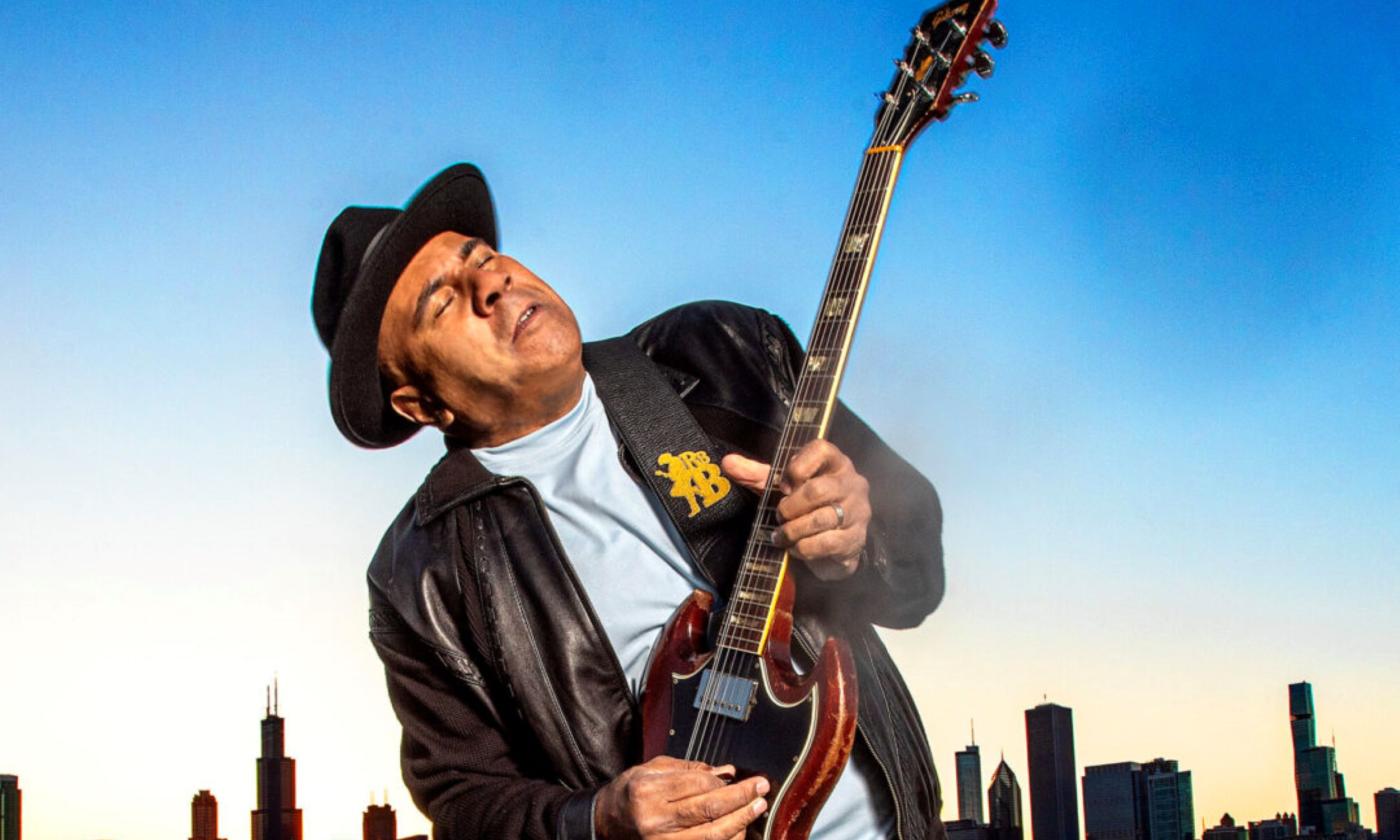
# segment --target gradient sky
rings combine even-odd
[[[806,335],[880,89],[922,6],[903,2],[549,5],[11,3],[0,4],[0,465],[0,771],[20,774],[29,840],[187,838],[190,797],[211,787],[222,803],[222,836],[246,839],[264,684],[278,673],[308,840],[358,839],[362,808],[386,789],[404,835],[427,829],[398,780],[397,731],[366,634],[365,565],[383,529],[441,450],[431,434],[390,452],[360,452],[338,437],[325,406],[326,361],[307,314],[312,270],[325,225],[347,203],[401,204],[430,174],[458,159],[481,164],[496,194],[504,247],[551,281],[574,307],[587,337],[605,337],[686,299],[728,298],[772,309]],[[946,790],[973,717],[988,776],[1001,750],[1025,783],[1024,709],[1046,697],[1074,708],[1078,765],[1169,756],[1194,772],[1197,820],[1255,819],[1293,808],[1285,684],[1307,678],[1365,823],[1373,824],[1372,792],[1400,782],[1400,415],[1400,9],[1393,4],[1004,2],[1012,40],[980,102],[929,130],[908,155],[844,393],[847,401],[935,481],[946,509],[948,599],[918,630],[886,634],[923,712]]]

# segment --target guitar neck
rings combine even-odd
[[[720,646],[759,655],[766,643],[788,559],[786,551],[772,545],[771,536],[780,523],[775,509],[782,495],[776,487],[792,456],[812,440],[825,438],[866,293],[903,154],[902,146],[875,146],[866,151],[807,346],[805,359],[772,463],[770,483],[763,493],[717,642]]]

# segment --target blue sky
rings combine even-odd
[[[369,791],[389,787],[404,833],[420,824],[397,781],[396,734],[364,631],[363,567],[382,529],[440,450],[428,435],[390,453],[361,453],[337,437],[324,404],[325,358],[307,314],[312,267],[326,223],[347,203],[401,204],[430,174],[458,159],[481,164],[495,192],[504,247],[551,281],[574,307],[587,337],[605,337],[686,299],[727,298],[770,308],[806,334],[880,90],[922,6],[880,2],[788,5],[360,4],[6,4],[0,8],[0,382],[6,409],[0,419],[0,637],[24,640],[8,667],[22,691],[0,693],[0,771],[21,773],[31,838],[181,836],[194,790],[211,786],[224,804],[225,835],[244,838],[263,682],[279,671],[310,837],[353,838]],[[1400,6],[1378,2],[1323,8],[1301,3],[1005,3],[1011,41],[979,103],[930,128],[907,156],[845,392],[847,400],[936,482],[946,507],[950,596],[921,629],[888,637],[920,702],[946,784],[970,716],[984,745],[1024,769],[1020,712],[1045,694],[1075,708],[1080,764],[1168,755],[1195,769],[1197,816],[1255,818],[1291,807],[1283,686],[1307,677],[1368,823],[1371,791],[1400,783],[1400,737],[1389,722],[1400,703],[1400,585],[1388,574],[1400,552],[1400,58]],[[152,754],[131,720],[154,720],[177,732]]]

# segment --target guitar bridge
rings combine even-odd
[[[756,702],[758,685],[755,680],[731,675],[715,675],[712,669],[708,669],[701,674],[699,686],[693,706],[697,709],[701,709],[742,721],[747,720]]]

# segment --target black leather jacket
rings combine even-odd
[[[529,481],[490,474],[461,445],[450,448],[387,531],[369,568],[370,637],[385,666],[390,700],[402,726],[402,771],[415,803],[433,821],[437,840],[479,838],[588,839],[596,789],[640,760],[640,715],[615,655]],[[900,840],[943,840],[939,787],[920,719],[908,690],[870,623],[901,629],[918,625],[943,597],[941,511],[932,486],[842,405],[833,419],[829,437],[869,480],[873,518],[862,566],[851,578],[827,584],[793,563],[797,594],[793,655],[808,664],[829,633],[845,637],[852,646],[860,690],[858,729],[889,785]],[[738,451],[766,459],[774,447],[802,360],[801,347],[784,323],[765,312],[727,303],[707,302],[679,307],[643,324],[628,334],[660,369],[719,452]],[[689,543],[699,569],[727,594],[754,507],[747,501],[746,511],[709,538]],[[615,425],[629,420],[607,407]],[[609,372],[589,367],[595,381]]]

